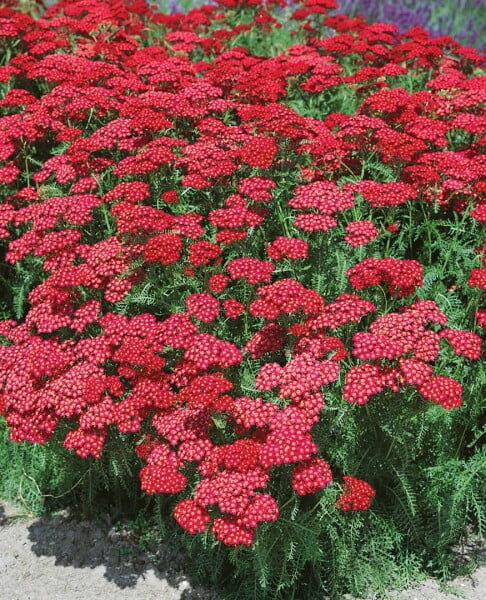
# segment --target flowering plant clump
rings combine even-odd
[[[434,38],[418,26],[400,34],[395,26],[334,14],[335,0],[270,1],[226,0],[167,16],[142,0],[61,0],[43,12],[34,6],[29,15],[13,0],[0,9],[0,42],[4,58],[0,70],[0,235],[4,252],[0,283],[5,298],[0,326],[0,408],[13,440],[45,443],[67,426],[62,445],[82,457],[101,458],[111,436],[121,436],[143,463],[139,478],[144,493],[177,495],[173,517],[191,535],[208,532],[227,546],[251,545],[263,523],[278,521],[287,497],[331,497],[333,511],[366,511],[387,492],[379,470],[332,450],[331,439],[345,413],[359,419],[364,404],[394,411],[393,434],[411,412],[453,411],[476,399],[465,376],[481,358],[486,316],[486,215],[486,88],[482,55],[446,36]],[[284,7],[292,10],[284,33],[280,19]]]

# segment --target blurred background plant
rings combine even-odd
[[[379,21],[396,24],[402,33],[414,26],[420,26],[429,31],[435,36],[450,35],[465,45],[472,45],[480,48],[484,47],[486,40],[486,0],[402,0],[398,1],[390,0],[379,2],[372,0],[340,0],[339,5],[340,12],[348,13],[353,15],[360,14],[364,15],[368,21]]]
[[[384,0],[380,1],[372,0],[337,0],[339,7],[334,13],[343,13],[351,15],[362,15],[370,22],[377,21],[396,24],[402,33],[415,26],[419,26],[431,32],[435,36],[449,35],[455,38],[464,45],[471,45],[481,49],[486,46],[486,0]],[[161,9],[170,13],[185,12],[200,5],[211,3],[211,0],[155,0]]]

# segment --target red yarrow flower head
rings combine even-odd
[[[292,314],[301,311],[307,314],[319,314],[324,309],[324,300],[320,294],[314,290],[305,287],[299,282],[291,278],[286,278],[269,285],[261,287],[257,290],[258,298],[250,305],[249,312],[255,316],[262,316],[269,320],[275,320],[281,313],[288,314]]]
[[[421,385],[417,388],[419,393],[426,399],[439,404],[446,409],[458,408],[462,403],[462,387],[460,383],[454,379],[449,377],[434,375],[429,378]]]
[[[440,337],[447,340],[457,355],[462,355],[472,360],[477,360],[481,356],[482,350],[482,342],[481,337],[472,332],[461,330],[457,330],[446,328],[441,331]]]
[[[468,281],[468,285],[472,287],[479,287],[486,291],[486,268],[474,268],[471,272]]]
[[[270,190],[276,187],[276,183],[271,179],[255,176],[242,179],[239,184],[238,191],[240,194],[244,194],[256,202],[266,202],[270,200],[272,196]]]
[[[366,244],[376,238],[379,234],[378,230],[372,222],[367,220],[355,221],[349,223],[346,228],[346,233],[345,240],[350,246],[358,247]]]
[[[245,345],[243,349],[244,352],[249,352],[253,359],[260,358],[268,352],[276,352],[282,349],[285,344],[286,338],[285,330],[281,325],[274,323],[268,323],[263,326],[261,330],[256,332],[250,340]]]
[[[279,260],[285,258],[292,259],[294,260],[307,257],[309,248],[309,244],[304,240],[297,238],[290,238],[282,236],[278,236],[267,248],[267,255],[273,260]]]
[[[317,457],[308,460],[295,467],[292,477],[292,488],[300,495],[304,495],[314,493],[326,487],[332,480],[332,475],[330,467],[328,463],[322,459]]]
[[[243,515],[237,519],[237,524],[251,529],[256,528],[260,522],[267,521],[276,521],[279,515],[279,506],[273,497],[267,493],[255,494],[245,509]]]
[[[302,213],[297,215],[294,221],[295,226],[307,232],[322,231],[327,231],[337,226],[337,221],[332,217],[328,215],[312,213]]]
[[[190,534],[193,535],[197,533],[206,531],[210,520],[210,515],[207,509],[198,505],[191,499],[184,499],[178,503],[174,509],[174,517],[178,524]]]
[[[261,261],[255,258],[247,257],[232,259],[228,264],[226,268],[230,275],[231,279],[245,278],[251,284],[265,283],[269,282],[275,267],[271,261]]]
[[[373,285],[378,285],[383,282],[387,284],[389,289],[390,293],[399,297],[405,297],[415,292],[416,288],[422,286],[423,282],[423,268],[417,260],[396,259],[392,257],[386,257],[384,258],[367,258],[347,270],[347,275],[353,288],[360,290]]]
[[[481,308],[476,312],[475,317],[479,326],[485,329],[486,329],[486,308]]]
[[[211,531],[216,537],[220,541],[227,546],[231,546],[236,547],[242,545],[250,546],[252,544],[254,536],[254,530],[238,524],[236,517],[225,516],[214,520]]]
[[[192,267],[188,266],[184,266],[182,269],[182,272],[185,276],[190,277],[195,277],[196,275],[195,271]]]
[[[65,448],[75,450],[77,455],[83,458],[87,458],[88,456],[92,456],[97,459],[101,458],[101,453],[106,437],[106,430],[86,430],[78,429],[68,432],[64,440],[63,445]]]
[[[300,185],[295,189],[296,194],[289,202],[289,206],[296,209],[315,209],[321,214],[330,216],[336,213],[342,212],[350,208],[354,205],[354,198],[351,193],[344,191],[338,187],[335,182],[327,181],[318,181],[308,184]]]
[[[375,492],[371,485],[364,481],[350,476],[343,476],[344,486],[343,492],[338,499],[336,503],[336,506],[343,511],[355,510],[367,510],[370,508]]]
[[[143,253],[146,260],[150,262],[159,262],[164,265],[168,265],[177,262],[180,257],[182,249],[182,240],[179,235],[170,233],[162,233],[164,234],[157,235],[149,239],[146,244]]]
[[[385,387],[382,377],[382,373],[379,366],[375,364],[365,363],[359,365],[355,365],[346,373],[345,384],[343,387],[343,395],[345,400],[351,403],[364,404],[368,402],[371,396],[380,393]]]
[[[208,241],[198,241],[193,243],[189,247],[189,262],[196,267],[213,263],[218,259],[221,253],[221,247],[217,244],[212,243]]]
[[[227,317],[232,319],[236,319],[243,313],[245,309],[245,305],[239,301],[233,298],[230,298],[223,301],[223,306],[225,313]]]
[[[221,293],[225,290],[227,286],[229,281],[229,277],[222,273],[218,273],[210,276],[208,282],[208,287],[212,292]]]
[[[169,203],[178,203],[179,201],[179,197],[177,191],[173,190],[171,190],[161,194],[161,198],[164,202]]]
[[[238,347],[234,344],[230,342],[222,340],[210,334],[204,333],[199,333],[191,337],[190,344],[184,355],[184,359],[188,361],[201,370],[205,370],[211,366],[216,365],[222,368],[227,368],[238,365],[242,360],[242,355]]]
[[[374,207],[382,207],[395,206],[407,203],[407,201],[416,199],[417,194],[416,190],[410,185],[403,182],[391,182],[381,183],[376,181],[364,180],[359,183],[359,191],[367,202]]]
[[[214,321],[219,315],[220,309],[220,304],[217,298],[207,292],[203,292],[201,293],[195,293],[190,295],[186,300],[186,305],[188,314],[191,314],[201,321],[206,322]]]
[[[169,493],[177,493],[181,491],[185,488],[187,481],[186,476],[178,470],[181,464],[175,452],[171,451],[167,445],[159,445],[153,450],[148,458],[148,464],[142,468],[139,474],[141,482],[141,489],[148,494]]]

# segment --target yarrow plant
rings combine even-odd
[[[484,57],[447,36],[434,38],[417,26],[401,34],[395,26],[337,14],[334,0],[273,1],[221,0],[184,13],[164,14],[142,0],[61,0],[44,11],[23,12],[14,0],[0,10],[0,42],[4,59],[0,69],[0,234],[4,256],[0,281],[5,299],[0,327],[0,409],[13,441],[46,444],[62,431],[64,448],[93,461],[105,456],[110,438],[121,439],[140,460],[140,488],[148,495],[175,495],[173,517],[188,534],[235,547],[257,545],[260,531],[287,522],[289,502],[312,512],[324,502],[329,513],[361,514],[386,499],[391,483],[362,454],[363,435],[353,433],[356,448],[346,456],[333,441],[343,423],[365,421],[377,406],[373,427],[393,437],[382,465],[392,456],[408,415],[441,420],[462,407],[477,418],[477,395],[467,375],[480,370],[485,323],[486,258],[485,249],[486,136]],[[280,19],[283,9],[291,10],[285,33]],[[409,464],[419,464],[419,450]]]

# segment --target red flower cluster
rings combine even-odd
[[[149,239],[146,244],[143,253],[146,260],[150,262],[159,262],[164,265],[168,265],[177,262],[180,257],[183,245],[182,240],[179,235],[166,233],[168,234],[160,234]]]
[[[375,493],[372,487],[366,482],[350,476],[344,476],[344,489],[336,504],[338,508],[344,511],[355,510],[367,510],[370,506]]]
[[[232,260],[227,264],[226,268],[232,279],[244,278],[251,284],[265,283],[269,282],[275,267],[270,261],[261,261],[255,258],[246,257],[242,258],[237,258]]]
[[[283,279],[269,285],[258,288],[258,299],[253,302],[248,309],[251,315],[264,317],[269,320],[275,320],[281,313],[290,314],[302,311],[306,314],[316,314],[320,313],[324,305],[324,301],[318,292],[306,288],[296,280],[292,279]]]
[[[417,196],[416,192],[412,186],[403,182],[395,182],[381,183],[374,181],[362,180],[357,187],[360,193],[371,206],[376,207],[397,206],[405,203],[410,200],[415,200]]]
[[[298,238],[289,238],[282,236],[277,238],[268,246],[267,251],[268,256],[273,260],[279,260],[283,258],[296,259],[306,258],[308,253],[309,245],[306,241]]]
[[[323,460],[319,458],[314,458],[298,465],[293,471],[292,480],[292,488],[300,495],[304,495],[314,493],[326,487],[332,480],[332,475],[329,465]]]
[[[388,257],[386,258],[371,258],[365,259],[356,265],[347,270],[347,274],[354,289],[359,290],[372,285],[378,285],[383,282],[387,284],[390,293],[395,294],[399,297],[409,296],[415,292],[416,288],[422,286],[423,269],[420,263],[414,260],[402,260]]]
[[[350,245],[356,247],[364,245],[368,243],[377,237],[379,233],[375,225],[370,221],[364,220],[366,221],[354,221],[349,223],[346,227],[346,232],[345,241]]]
[[[220,304],[217,298],[206,292],[196,293],[189,296],[186,300],[187,313],[194,316],[201,321],[206,322],[214,321],[218,317],[220,310]]]
[[[481,354],[481,337],[471,332],[445,328],[439,333],[425,327],[428,323],[445,326],[447,318],[433,301],[419,301],[403,308],[399,313],[389,313],[376,319],[370,326],[368,331],[355,334],[353,338],[353,355],[364,361],[373,361],[352,367],[347,373],[344,388],[344,396],[346,400],[360,404],[368,402],[371,396],[379,393],[387,387],[397,393],[403,384],[415,385],[422,396],[440,404],[447,409],[460,406],[462,402],[462,386],[455,380],[448,377],[434,375],[432,366],[428,364],[435,361],[440,351],[440,339],[446,339],[450,344],[457,355],[464,355],[473,360],[477,360]]]

